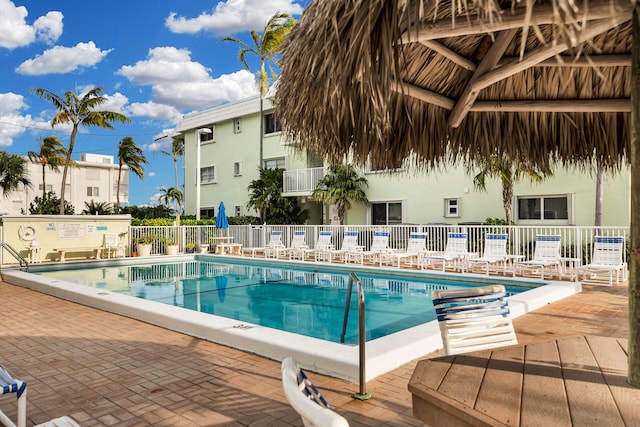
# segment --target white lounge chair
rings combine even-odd
[[[269,243],[264,247],[253,247],[243,248],[243,252],[250,253],[253,258],[257,253],[261,252],[266,254],[267,249],[279,248],[283,248],[285,246],[282,242],[283,231],[279,230],[275,230],[271,232]]]
[[[319,261],[319,254],[323,251],[329,251],[334,249],[332,242],[333,232],[329,230],[324,230],[319,232],[314,248],[303,248],[292,250],[291,258],[306,260],[310,260]]]
[[[500,285],[493,285],[483,287],[432,291],[432,297],[437,316],[443,342],[445,353],[451,355],[517,344],[517,338],[512,323],[504,286]]]
[[[283,389],[285,396],[292,407],[300,416],[305,427],[348,427],[349,425],[345,418],[334,412],[332,408],[324,397],[306,375],[293,358],[288,357],[283,360],[281,368]]]
[[[561,264],[560,248],[561,244],[561,235],[536,235],[534,254],[532,260],[518,261],[514,262],[513,274],[514,278],[519,272],[522,275],[528,274],[535,275],[539,274],[542,280],[551,269],[559,269]]]
[[[291,239],[290,246],[288,247],[284,247],[265,248],[265,257],[269,257],[273,255],[274,258],[280,258],[281,255],[285,256],[289,256],[289,259],[292,259],[292,254],[297,253],[296,251],[308,248],[306,241],[306,231],[302,230],[295,230]]]
[[[387,264],[397,264],[398,269],[401,267],[401,262],[404,261],[404,264],[410,267],[413,266],[414,261],[418,263],[419,256],[425,256],[431,252],[426,250],[426,245],[427,233],[410,233],[410,235],[406,250],[403,252],[394,252],[384,253],[380,255],[380,265]]]
[[[319,253],[317,256],[327,260],[330,262],[334,259],[345,261],[348,253],[359,250],[362,251],[362,246],[358,246],[358,231],[345,231],[344,234],[341,248],[336,250],[332,249],[319,251]]]
[[[118,257],[118,253],[122,251],[122,256],[124,256],[125,246],[119,241],[119,237],[117,233],[105,233],[105,240],[104,249],[107,255],[107,258],[111,258],[112,253],[114,257]]]
[[[428,267],[440,265],[443,272],[448,266],[455,270],[458,269],[462,260],[477,255],[474,253],[470,253],[467,248],[467,243],[468,237],[467,233],[459,233],[449,232],[444,252],[425,256],[420,259],[422,267]]]
[[[27,382],[13,377],[6,368],[0,366],[0,395],[12,393],[16,393],[17,399],[17,421],[15,424],[4,412],[0,411],[0,424],[13,427],[26,427]]]
[[[468,271],[472,272],[479,269],[484,273],[488,275],[490,271],[504,273],[507,267],[507,263],[511,257],[507,253],[507,245],[508,235],[505,233],[487,233],[485,236],[484,251],[483,256],[476,258],[471,258],[463,260],[462,265],[462,272]]]
[[[345,262],[354,262],[363,265],[365,261],[371,262],[372,263],[379,262],[379,258],[381,254],[390,252],[389,245],[388,247],[390,233],[386,231],[376,231],[374,234],[370,250],[367,251],[354,249],[346,254]]]
[[[582,273],[583,280],[590,279],[598,279],[603,276],[606,277],[608,286],[612,286],[615,275],[615,283],[619,284],[621,279],[623,281],[627,280],[627,264],[623,258],[625,242],[625,237],[615,237],[595,236],[593,245],[591,262],[585,265],[578,267],[578,277]]]

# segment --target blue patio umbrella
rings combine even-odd
[[[226,275],[222,275],[224,276],[215,276],[216,288],[218,292],[218,296],[220,303],[224,302],[228,279]]]
[[[229,225],[228,222],[225,210],[224,202],[220,202],[218,209],[218,212],[216,218],[216,228],[228,228]]]

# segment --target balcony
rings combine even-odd
[[[283,179],[283,196],[301,196],[310,195],[317,187],[319,181],[326,175],[328,168],[324,167],[319,167],[315,168],[311,168],[285,171]]]

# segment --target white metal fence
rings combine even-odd
[[[314,246],[320,231],[329,230],[333,231],[333,243],[337,248],[341,247],[344,231],[359,231],[359,245],[370,248],[374,232],[379,231],[390,231],[389,247],[401,250],[405,248],[411,232],[426,232],[428,237],[426,245],[428,250],[444,250],[448,232],[468,232],[468,251],[482,253],[485,233],[507,233],[509,237],[508,244],[509,252],[515,255],[522,255],[528,259],[533,253],[536,235],[561,235],[561,256],[569,258],[579,258],[584,263],[588,263],[591,257],[592,244],[594,236],[625,236],[628,245],[629,227],[589,227],[567,226],[514,226],[480,225],[400,225],[378,226],[361,225],[357,226],[303,225],[286,226],[282,225],[268,225],[260,226],[240,225],[236,226],[232,225],[227,229],[218,229],[214,226],[182,226],[178,227],[134,226],[130,228],[130,247],[134,248],[138,238],[144,235],[150,235],[154,240],[152,253],[163,253],[168,238],[179,244],[181,253],[185,251],[187,244],[191,243],[197,247],[202,244],[208,244],[212,250],[219,236],[228,236],[233,238],[233,243],[239,243],[246,247],[261,247],[265,245],[272,230],[283,230],[283,243],[288,246],[295,230],[306,230],[306,241],[310,248]],[[627,252],[625,247],[625,260]]]

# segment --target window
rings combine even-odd
[[[242,205],[234,205],[234,215],[237,216],[242,216]]]
[[[241,119],[239,118],[233,120],[234,133],[240,133],[241,131]]]
[[[280,122],[276,119],[274,113],[264,115],[264,133],[269,134],[283,131],[282,130],[282,126]]]
[[[543,222],[548,221],[566,223],[572,223],[573,219],[572,207],[573,201],[573,194],[567,194],[565,195],[539,196],[522,196],[517,198],[516,207],[517,211],[515,216],[518,221],[528,221]]]
[[[99,187],[87,187],[87,196],[90,197],[99,197]]]
[[[214,207],[201,207],[200,210],[200,214],[201,218],[215,218],[215,211]]]
[[[402,214],[403,210],[401,202],[384,202],[380,203],[371,203],[371,211],[372,225],[385,225],[398,224],[402,223]]]
[[[209,127],[199,128],[202,129],[208,129],[212,132],[206,133],[199,133],[200,137],[200,141],[201,143],[210,142],[215,142],[215,125],[213,125]]]
[[[211,183],[215,183],[217,182],[216,175],[216,170],[215,166],[211,166],[209,167],[205,167],[201,168],[200,172],[201,178],[201,183],[204,184]]]
[[[241,176],[243,173],[243,162],[239,161],[241,162],[235,162],[234,165],[234,176]]]
[[[404,160],[401,160],[396,164],[390,167],[386,165],[378,164],[373,163],[370,158],[364,166],[364,173],[381,173],[399,171],[404,169]]]
[[[46,191],[49,192],[53,191],[53,186],[49,184],[46,185],[47,189]],[[41,184],[39,184],[39,190],[42,191],[43,189],[43,185]]]
[[[285,163],[285,159],[286,158],[282,157],[280,158],[268,159],[264,160],[264,168],[267,169],[285,169],[286,167]]]
[[[445,210],[444,215],[446,217],[460,217],[460,198],[445,198],[444,203]]]

